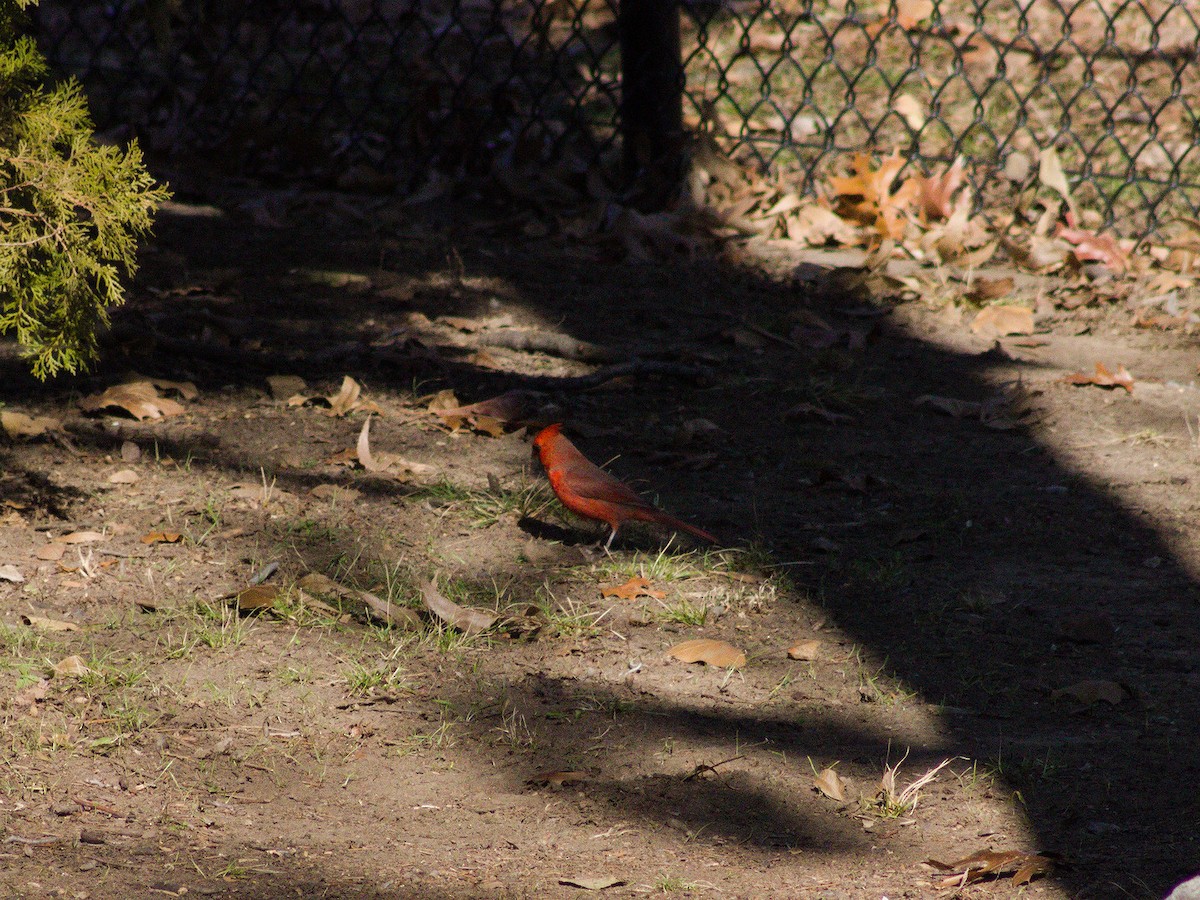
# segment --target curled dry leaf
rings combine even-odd
[[[36,551],[35,555],[37,559],[45,561],[56,561],[61,560],[65,553],[66,547],[64,544],[51,542],[42,546]]]
[[[122,409],[138,420],[157,419],[182,414],[185,408],[173,399],[159,396],[155,386],[149,381],[138,381],[110,387],[101,393],[84,398],[80,401],[80,408],[85,412],[97,412],[101,410],[115,408]]]
[[[339,392],[326,398],[330,406],[328,414],[335,417],[343,417],[358,406],[362,386],[354,379],[347,375],[343,379]]]
[[[698,639],[683,642],[672,647],[667,651],[668,655],[686,663],[702,662],[720,668],[742,668],[746,663],[745,654],[728,642],[712,639]]]
[[[425,605],[439,619],[469,635],[479,634],[492,626],[498,618],[492,613],[462,607],[441,595],[434,582],[430,581],[422,586],[422,598]]]
[[[130,381],[147,381],[160,391],[164,393],[174,392],[187,401],[192,401],[198,397],[199,391],[193,382],[187,381],[183,382],[156,378],[148,378],[138,375],[127,376]]]
[[[1106,702],[1112,705],[1119,705],[1128,695],[1127,689],[1117,682],[1105,680],[1086,680],[1054,691],[1051,696],[1055,699],[1068,697],[1086,706],[1094,705],[1099,702]]]
[[[970,328],[976,334],[988,339],[1010,335],[1025,335],[1032,334],[1034,330],[1034,316],[1032,310],[1022,306],[1006,305],[988,306],[980,311],[972,322]]]
[[[293,397],[300,395],[307,389],[307,384],[303,378],[293,375],[273,375],[266,378],[268,389],[273,399],[279,401],[288,401]]]
[[[140,539],[141,542],[148,545],[159,543],[178,543],[182,538],[182,533],[172,532],[154,531],[143,535]]]
[[[40,436],[47,433],[61,430],[62,424],[60,420],[50,417],[35,417],[20,412],[8,410],[0,410],[0,429],[11,439],[26,439]]]
[[[1017,851],[1004,851],[982,850],[951,863],[945,863],[930,858],[926,863],[941,872],[956,873],[943,882],[943,886],[972,883],[990,875],[999,875],[1010,870],[1014,872],[1012,879],[1014,885],[1024,885],[1040,874],[1048,874],[1054,866],[1054,859],[1048,856]]]
[[[810,661],[816,660],[820,655],[821,642],[818,640],[804,640],[796,643],[787,649],[787,656],[793,660]]]
[[[625,584],[602,586],[601,591],[602,598],[617,598],[627,600],[633,600],[643,596],[659,599],[665,598],[666,592],[654,589],[649,580],[643,577],[632,577]]]
[[[827,797],[839,802],[846,802],[846,798],[843,781],[834,768],[826,768],[813,777],[813,787]]]
[[[378,474],[388,472],[398,475],[407,474],[418,477],[432,475],[437,471],[436,467],[403,459],[393,454],[384,452],[372,453],[369,443],[370,416],[369,415],[361,430],[354,454],[356,459],[365,470]]]
[[[903,237],[905,230],[904,214],[915,198],[919,190],[917,183],[910,179],[894,192],[891,186],[906,162],[897,152],[882,160],[878,169],[873,169],[870,154],[860,153],[855,156],[852,166],[854,174],[846,177],[830,177],[829,182],[838,202],[836,211],[839,215],[874,227],[885,238],[899,239]]]
[[[40,630],[56,632],[74,631],[78,630],[78,626],[73,623],[39,616],[29,615],[22,615],[20,618],[22,623],[30,627],[36,628]]]
[[[1092,385],[1105,388],[1121,387],[1128,393],[1132,393],[1134,382],[1133,376],[1127,371],[1123,365],[1118,365],[1116,373],[1110,371],[1102,362],[1096,362],[1095,367],[1095,372],[1092,376],[1081,372],[1070,373],[1062,378],[1063,382],[1074,385]]]
[[[124,469],[111,474],[107,479],[108,483],[115,484],[133,484],[139,481],[139,476],[133,469]]]
[[[4,581],[16,583],[21,583],[26,580],[17,567],[11,564],[0,565],[0,581]]]

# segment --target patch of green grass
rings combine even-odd
[[[395,692],[410,690],[412,685],[405,677],[405,671],[403,666],[387,664],[368,665],[360,662],[353,662],[346,668],[344,675],[349,691],[353,694],[368,696],[380,691]]]
[[[595,610],[578,601],[569,598],[557,599],[548,584],[544,584],[537,592],[536,601],[540,618],[543,623],[541,631],[547,638],[560,638],[568,640],[578,640],[598,636],[601,632],[599,624],[606,614],[608,610]]]
[[[411,495],[413,499],[424,500],[437,508],[443,508],[464,514],[475,528],[491,527],[506,517],[523,518],[536,518],[556,503],[548,485],[539,480],[523,481],[514,487],[506,487],[497,483],[486,489],[469,488],[455,483],[444,477],[437,482],[420,488]]]
[[[652,885],[652,889],[657,892],[667,893],[696,890],[697,883],[686,881],[683,877],[663,874],[656,879]]]
[[[709,605],[682,598],[669,603],[659,601],[661,608],[653,613],[654,619],[662,623],[677,624],[688,626],[701,626],[706,623],[709,613]]]
[[[655,584],[668,583],[702,576],[714,567],[709,564],[708,555],[693,551],[673,553],[664,548],[654,553],[636,552],[626,556],[610,556],[596,563],[593,570],[602,578],[614,580],[642,577]]]
[[[187,656],[199,647],[220,651],[239,646],[244,640],[253,626],[254,619],[241,617],[236,610],[223,603],[212,604],[205,601],[197,601],[187,607],[164,614],[169,626],[159,634],[158,645],[168,659],[179,659]]]

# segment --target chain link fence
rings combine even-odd
[[[797,0],[688,0],[680,7],[684,127],[709,133],[732,156],[786,173],[810,190],[851,150],[899,151],[922,168],[963,155],[986,206],[1035,176],[1038,151],[1054,146],[1076,186],[1078,204],[1131,230],[1157,227],[1200,209],[1200,100],[1200,0]],[[566,159],[584,166],[615,164],[622,110],[618,0],[220,0],[199,5],[170,0],[43,0],[35,13],[36,32],[57,70],[81,77],[100,127],[119,137],[136,134],[151,152],[259,175],[345,179],[351,172],[385,173],[411,188],[434,168],[466,173]]]

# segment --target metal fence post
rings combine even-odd
[[[621,131],[623,142],[624,179],[638,206],[661,209],[676,191],[682,177],[684,140],[682,118],[684,75],[681,57],[680,10],[679,0],[621,0],[619,8],[619,34],[621,58]]]

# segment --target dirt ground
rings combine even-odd
[[[864,297],[833,283],[783,277],[795,260],[734,269],[703,255],[664,262],[619,259],[609,247],[559,236],[551,223],[476,201],[405,206],[350,197],[286,194],[173,207],[163,214],[98,372],[40,387],[8,347],[0,374],[3,409],[59,418],[61,432],[0,447],[0,590],[4,739],[0,754],[0,896],[92,898],[165,896],[507,898],[647,895],[836,898],[995,896],[1155,898],[1200,867],[1200,593],[1197,353],[1191,336],[1133,329],[1123,305],[1043,312],[1035,340],[983,340],[955,308],[929,298]],[[676,514],[721,536],[716,550],[636,528],[607,556],[592,547],[601,530],[551,505],[526,432],[451,431],[417,399],[450,388],[463,403],[530,388],[543,421],[564,420],[582,450]],[[114,413],[85,416],[79,402],[132,373],[196,384],[181,414],[140,422]],[[354,590],[421,611],[420,585],[433,576],[446,597],[504,617],[472,637],[427,617],[415,629],[365,620]],[[349,374],[374,406],[370,448],[403,460],[380,473],[345,464],[365,420],[269,392],[270,375],[300,376],[309,395],[333,395]],[[1005,874],[957,887],[926,861],[954,862],[982,850],[1052,853],[1052,869],[1022,886]],[[1024,414],[1010,422],[944,414],[922,396],[982,401],[1020,378]],[[729,641],[748,656],[739,669],[683,663],[666,651],[693,637]],[[1133,392],[1065,384],[1061,377],[1101,362],[1133,373]],[[266,608],[239,612],[227,600],[274,565]],[[656,595],[605,598],[601,588],[641,575]],[[569,337],[533,350],[502,346],[515,330]],[[309,572],[327,576],[348,592],[299,591],[294,583]],[[637,359],[632,375],[598,384],[577,377]],[[802,339],[817,316],[837,333],[829,347]],[[946,761],[910,804],[902,789]],[[890,766],[896,790],[878,796]]]

